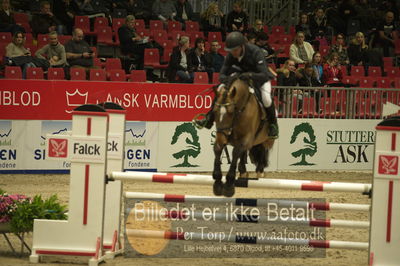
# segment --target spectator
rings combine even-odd
[[[300,18],[299,22],[295,27],[296,33],[301,31],[302,32],[303,32],[305,36],[305,40],[309,42],[313,40],[314,40],[311,30],[309,22],[308,15],[304,13],[303,12],[300,16]]]
[[[115,4],[114,8],[126,10],[128,14],[133,15],[137,19],[144,19],[147,23],[151,19],[151,15],[149,11],[147,11],[143,0],[122,0],[124,1],[120,1]]]
[[[169,19],[173,20],[175,19],[177,12],[173,3],[169,0],[157,0],[153,3],[152,7],[152,11],[153,15],[156,19],[162,20],[165,24]]]
[[[91,49],[88,43],[84,39],[84,35],[82,29],[78,28],[74,28],[72,35],[72,39],[68,41],[65,45],[66,56],[68,64],[72,67],[77,67],[84,68],[89,75],[90,68],[94,68],[93,63],[93,59],[95,56],[94,52]]]
[[[171,55],[170,60],[168,67],[168,76],[169,82],[176,82],[176,77],[178,77],[179,81],[185,83],[193,83],[193,73],[189,73],[188,68],[188,55],[190,42],[189,41],[189,37],[185,36],[181,36],[178,43],[178,46],[174,47]]]
[[[342,81],[343,75],[343,74],[340,67],[339,60],[339,55],[336,53],[332,53],[328,59],[326,64],[324,66],[323,72],[324,78],[324,82],[327,86],[332,87],[342,87],[343,85]]]
[[[189,20],[192,21],[194,20],[194,14],[192,6],[187,0],[177,0],[177,1],[175,4],[175,8],[177,13],[175,19],[185,25],[185,22]]]
[[[144,51],[145,48],[151,48],[148,44],[148,37],[146,36],[142,38],[139,34],[136,33],[135,26],[135,17],[132,15],[128,15],[125,20],[125,24],[118,29],[118,33],[120,41],[120,46],[122,54],[131,56],[135,56],[139,62],[138,69],[143,69]]]
[[[248,42],[252,44],[256,45],[257,36],[258,35],[252,32],[251,32],[247,34],[246,37]]]
[[[289,91],[294,88],[293,87],[297,86],[297,80],[295,72],[296,70],[295,62],[293,60],[289,59],[287,59],[281,68],[277,69],[277,85],[279,86],[283,86],[290,87],[292,88],[286,88],[284,89],[280,88],[276,90],[276,93],[280,102],[284,102],[287,103],[291,98],[293,92]],[[278,112],[282,112],[281,108]],[[280,108],[283,106],[279,104]]]
[[[54,5],[53,10],[55,17],[65,26],[64,31],[65,34],[70,35],[72,34],[72,31],[74,23],[74,18],[77,13],[79,9],[78,6],[75,1],[71,0],[57,0]]]
[[[28,50],[24,47],[25,41],[25,34],[22,32],[16,32],[13,36],[12,42],[7,45],[6,48],[6,53],[5,55],[9,61],[8,62],[9,65],[16,65],[21,67],[22,69],[22,76],[25,80],[26,76],[26,69],[29,67],[35,67],[35,66],[31,59],[31,54],[29,50]]]
[[[13,34],[18,31],[21,32],[25,32],[24,28],[16,24],[14,18],[14,13],[11,8],[10,1],[8,0],[3,0],[1,1],[0,12],[0,32],[9,32]]]
[[[353,39],[348,48],[348,52],[350,63],[351,65],[358,66],[367,65],[368,63],[368,45],[366,44],[364,34],[361,32],[357,32],[354,39]]]
[[[60,43],[58,41],[58,37],[57,32],[54,31],[49,33],[49,44],[46,45],[41,48],[35,52],[35,56],[39,58],[48,60],[50,66],[53,67],[65,67],[67,63],[66,58],[66,54],[64,46]]]
[[[299,86],[304,87],[318,87],[322,86],[322,83],[317,79],[317,75],[314,71],[312,63],[306,63],[304,67],[302,68],[297,69],[296,74],[297,82]],[[302,95],[304,96],[308,96],[315,97],[316,108],[316,112],[318,113],[320,112],[319,103],[321,97],[321,93],[319,89],[314,89],[309,91],[303,90],[302,91]]]
[[[48,34],[49,32],[56,31],[60,34],[64,33],[63,32],[61,23],[59,22],[51,11],[50,3],[46,1],[44,1],[40,3],[40,12],[33,15],[32,17],[31,24],[32,32],[35,37],[39,34]]]
[[[224,35],[224,14],[220,11],[217,3],[215,2],[211,2],[207,8],[201,15],[201,23],[203,31],[207,33],[210,32],[220,32]]]
[[[314,69],[316,79],[320,84],[324,84],[323,81],[323,66],[322,57],[320,53],[321,52],[315,52],[312,57],[312,61],[311,61],[313,69]]]
[[[250,29],[248,30],[249,34],[252,33],[256,35],[260,33],[263,33],[264,31],[264,25],[261,19],[256,19],[254,23],[254,26]]]
[[[343,27],[346,27],[342,29],[344,31],[338,31],[343,33],[348,34],[347,31],[347,27],[350,20],[351,19],[355,17],[356,17],[357,13],[356,12],[354,0],[343,0],[340,4],[338,8],[340,18],[343,20]]]
[[[263,52],[265,56],[266,62],[267,64],[271,64],[276,63],[277,55],[279,53],[283,50],[280,49],[280,50],[276,52],[268,43],[268,41],[269,37],[267,33],[263,32],[262,32],[258,34],[256,40],[256,44]]]
[[[206,54],[205,51],[205,40],[200,37],[195,40],[195,46],[188,54],[188,69],[189,73],[200,72],[207,72],[210,81],[212,77],[213,70],[211,66],[211,62],[207,60]]]
[[[377,39],[377,44],[381,47],[383,48],[383,53],[385,57],[390,57],[394,56],[394,52],[395,42],[398,38],[398,32],[397,34],[398,29],[395,24],[394,21],[394,13],[390,11],[387,11],[384,20],[378,24],[377,29],[378,34]]]
[[[227,31],[230,32],[234,31],[238,31],[243,33],[247,31],[248,25],[248,16],[243,10],[242,2],[238,1],[233,4],[233,10],[228,14],[227,19]]]
[[[339,56],[339,63],[342,65],[349,65],[350,62],[349,59],[345,42],[345,37],[343,34],[339,33],[336,37],[336,44],[332,45],[330,49],[329,54],[336,52]]]
[[[92,0],[75,0],[79,10],[78,13],[79,15],[88,16],[89,18],[102,17],[106,17],[108,13],[108,12],[107,8],[103,5],[103,6],[96,5]]]
[[[311,17],[309,24],[310,26],[310,30],[312,35],[312,39],[314,39],[318,36],[325,36],[327,32],[327,17],[326,17],[323,9],[322,8],[318,8],[315,13],[314,16]]]
[[[360,22],[361,32],[368,32],[374,28],[377,24],[375,17],[376,18],[377,17],[376,12],[375,10],[371,8],[370,3],[369,5],[368,0],[358,0],[354,7],[356,11],[357,15],[357,17],[356,17]]]
[[[293,44],[291,44],[290,49],[290,59],[292,59],[295,63],[302,64],[307,62],[311,62],[312,58],[313,53],[314,55],[314,50],[311,44],[307,42],[304,41],[305,37],[303,32],[298,32],[294,40]]]
[[[217,51],[220,49],[220,45],[218,41],[217,40],[213,40],[212,42],[211,40],[210,51],[206,55],[207,60],[211,66],[213,70],[213,72],[215,72],[219,73],[224,61],[224,56]]]

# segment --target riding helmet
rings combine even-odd
[[[227,35],[225,45],[225,50],[229,52],[245,44],[246,42],[246,40],[242,33],[238,32],[239,31],[234,31]]]

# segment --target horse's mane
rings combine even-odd
[[[247,77],[242,76],[240,73],[237,73],[233,75],[228,77],[227,84],[227,86],[228,90],[229,90],[234,82],[239,79],[246,83],[249,87],[250,85],[250,79]]]

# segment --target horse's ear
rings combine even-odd
[[[229,95],[232,99],[233,98],[236,96],[237,88],[234,86],[232,86],[231,91],[230,89]]]

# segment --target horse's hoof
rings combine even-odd
[[[247,172],[243,173],[240,173],[239,178],[248,178],[249,177],[249,173]]]
[[[223,188],[223,195],[227,197],[232,197],[235,193],[235,185],[233,184],[225,184]]]
[[[264,178],[265,176],[264,172],[257,172],[257,178]]]
[[[223,184],[221,180],[216,180],[213,185],[213,191],[214,195],[219,196],[221,196],[223,193]]]

